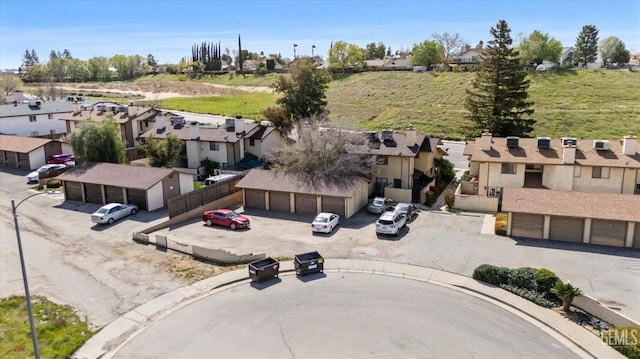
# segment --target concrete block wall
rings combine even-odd
[[[237,264],[248,263],[252,261],[266,258],[266,254],[263,253],[259,254],[252,254],[254,253],[239,255],[235,254],[224,250],[201,247],[197,246],[192,246],[193,256],[203,259],[209,260],[220,263],[227,264]]]
[[[572,305],[583,310],[616,327],[640,327],[640,323],[637,322],[603,305],[595,298],[585,295],[574,298]]]

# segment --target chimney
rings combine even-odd
[[[571,143],[569,143],[563,146],[563,164],[575,164],[576,150],[576,146]]]
[[[485,129],[481,135],[481,150],[484,151],[489,151],[491,150],[492,136],[488,129]]]
[[[166,128],[166,117],[162,114],[158,114],[155,119],[156,127],[157,131],[158,130]]]
[[[128,106],[128,116],[130,117],[134,117],[137,113],[137,106],[134,105],[133,102],[130,102]]]
[[[190,139],[193,140],[199,139],[200,136],[199,131],[199,125],[191,125],[190,128]]]
[[[73,105],[73,109],[74,113],[79,113],[81,111],[81,107],[79,102],[78,101],[74,101]]]
[[[637,146],[637,137],[636,137],[634,132],[628,132],[627,136],[623,137],[623,142],[622,151],[624,155],[628,155],[631,156],[636,154]]]
[[[81,114],[83,119],[87,119],[91,118],[91,107],[85,107],[81,109]]]
[[[241,118],[239,119],[236,118],[234,123],[235,131],[236,134],[243,134],[245,131],[245,124],[244,119]]]
[[[410,124],[405,133],[407,146],[411,147],[415,145],[416,143],[416,131],[412,124]]]

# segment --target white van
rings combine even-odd
[[[208,186],[214,184],[228,181],[233,179],[237,176],[236,175],[230,174],[222,174],[218,175],[206,178],[203,185]]]

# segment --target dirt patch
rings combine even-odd
[[[91,83],[83,84],[62,83],[55,86],[62,96],[68,94],[72,95],[87,96],[142,97],[146,100],[159,100],[172,97],[209,96],[221,96],[245,93],[250,92],[274,92],[270,87],[230,86],[217,84],[186,81],[143,81],[139,82],[114,82],[99,84]],[[50,86],[43,84],[33,84],[28,87],[41,88]]]

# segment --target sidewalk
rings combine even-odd
[[[352,272],[385,275],[426,282],[450,288],[489,302],[516,315],[546,332],[582,358],[624,358],[621,354],[605,344],[597,337],[584,328],[564,318],[554,311],[540,307],[527,300],[494,286],[478,282],[468,277],[452,273],[419,266],[389,262],[352,259],[326,259],[324,266],[325,272]],[[110,358],[130,338],[141,332],[155,320],[202,298],[226,289],[231,285],[241,285],[249,282],[247,268],[215,276],[163,295],[130,311],[98,332],[74,354],[73,358],[81,359],[90,358]],[[292,261],[280,262],[280,276],[295,275]]]

